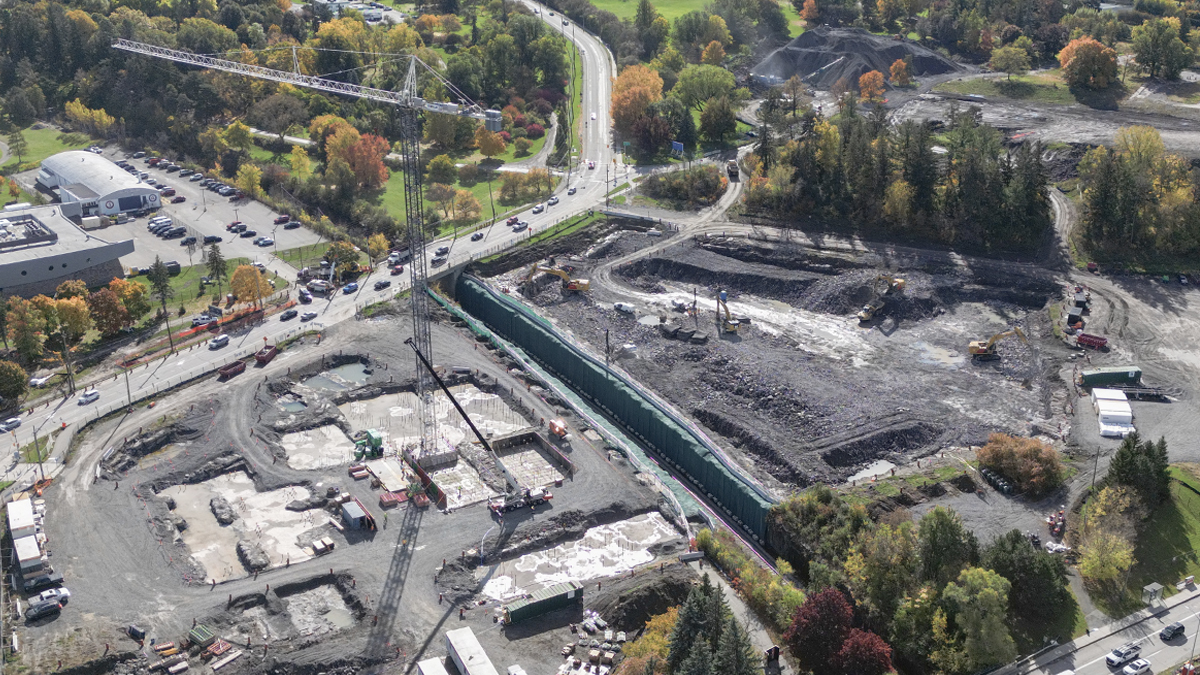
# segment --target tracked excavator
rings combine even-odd
[[[569,291],[584,292],[590,290],[590,281],[586,279],[573,279],[568,272],[558,268],[539,264],[534,264],[527,275],[526,281],[529,281],[538,272],[544,272],[561,278],[563,282],[565,289]]]
[[[905,288],[906,284],[905,280],[888,274],[879,274],[875,280],[876,284],[884,281],[886,285],[882,291],[876,290],[877,297],[863,307],[857,315],[859,322],[867,322],[872,320],[879,311],[883,309],[886,304],[884,296],[902,292]]]
[[[727,293],[723,290],[719,292],[717,300],[718,309],[717,310],[718,320],[723,332],[738,334],[741,322],[732,316],[727,305]]]
[[[991,360],[999,358],[996,347],[998,343],[1002,340],[1015,335],[1021,339],[1026,345],[1029,341],[1019,327],[1015,327],[1010,330],[1001,332],[994,335],[989,340],[971,341],[969,344],[969,353],[976,360]]]

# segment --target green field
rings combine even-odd
[[[990,78],[976,78],[950,81],[937,86],[934,90],[967,95],[977,95],[1035,101],[1045,103],[1067,105],[1076,103],[1077,99],[1066,84],[1059,78],[1051,74],[1013,76],[1011,80],[1004,77]]]
[[[63,151],[85,148],[92,144],[92,140],[83,134],[64,134],[54,128],[32,129],[32,127],[21,132],[27,144],[28,148],[21,158],[22,163],[39,163],[46,158]],[[1,170],[7,173],[14,171],[18,164],[18,160],[14,152],[11,159],[7,161]]]
[[[689,12],[702,8],[702,3],[698,3],[688,0],[651,0],[658,13],[672,22],[677,18]],[[620,18],[632,20],[635,16],[639,0],[592,0],[592,4],[599,9],[609,11]],[[793,5],[785,0],[778,3],[788,21],[789,33],[793,38],[799,35],[804,31],[802,19]]]
[[[171,287],[174,292],[173,297],[167,301],[167,307],[173,318],[180,306],[184,307],[186,314],[206,308],[215,297],[219,301],[216,285],[201,286],[201,278],[208,275],[207,267],[202,264],[183,266],[179,275],[171,277]],[[221,293],[228,293],[228,279],[237,267],[252,262],[246,258],[227,259],[227,280],[222,284]],[[143,274],[131,279],[149,288],[150,284],[148,276]],[[276,289],[286,286],[288,281],[277,277],[273,281]],[[151,299],[152,306],[157,308],[161,305],[157,300]],[[186,252],[181,250],[181,257],[186,257]],[[198,252],[193,258],[199,262]]]
[[[280,251],[275,255],[280,260],[298,269],[318,264],[331,244],[331,242],[319,242],[315,244]],[[366,253],[360,251],[359,263],[367,263]]]

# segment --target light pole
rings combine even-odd
[[[39,472],[41,479],[45,479],[43,464],[40,448],[39,437],[40,431],[49,420],[48,416],[42,423],[35,428],[34,440],[35,450],[35,455],[37,458],[39,468]]]
[[[125,368],[124,371],[125,381],[127,392],[127,402],[129,407],[132,408],[132,401],[131,390],[129,380],[129,368]]]

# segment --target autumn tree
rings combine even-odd
[[[1066,469],[1055,449],[1035,439],[1014,437],[1004,434],[994,433],[976,455],[980,465],[998,473],[1015,483],[1018,492],[1038,496],[1043,495],[1061,485],[1066,476]]]
[[[1181,71],[1193,62],[1194,56],[1192,50],[1180,38],[1180,19],[1176,17],[1157,17],[1149,19],[1132,29],[1132,46],[1138,66],[1151,77],[1161,75],[1165,79],[1172,80],[1178,78]]]
[[[1080,547],[1081,557],[1079,563],[1079,572],[1086,579],[1104,582],[1113,582],[1131,569],[1135,562],[1133,544],[1115,533],[1103,531],[1094,531]]]
[[[240,265],[235,269],[229,284],[239,302],[246,302],[261,306],[263,298],[268,297],[274,290],[266,276],[255,267],[251,265]]]
[[[453,208],[453,204],[456,194],[456,190],[452,186],[442,183],[430,183],[426,189],[426,193],[425,197],[430,201],[438,203],[441,207],[443,212],[443,216],[449,217]]]
[[[135,321],[151,309],[147,288],[143,284],[120,278],[115,278],[108,284],[108,289],[115,293],[128,313],[131,321]]]
[[[613,84],[611,112],[615,129],[619,132],[626,133],[631,130],[635,122],[646,114],[646,108],[663,97],[663,80],[657,72],[639,64],[624,68]]]
[[[506,144],[503,138],[497,133],[490,131],[484,126],[480,124],[475,133],[475,142],[481,154],[490,159],[504,153],[506,149]]]
[[[858,83],[861,98],[869,102],[876,102],[881,100],[884,94],[885,88],[884,79],[882,75],[879,71],[872,70],[860,76]]]
[[[372,265],[388,251],[389,247],[388,239],[382,233],[376,233],[369,237],[367,243],[367,250],[369,259]]]
[[[111,337],[117,334],[124,328],[130,324],[130,316],[117,294],[108,288],[104,288],[89,295],[87,301],[93,322],[104,337]]]
[[[893,86],[901,87],[908,86],[911,82],[911,75],[908,63],[903,59],[898,59],[890,66],[890,81]]]
[[[447,155],[444,154],[436,156],[429,161],[427,168],[426,178],[429,183],[439,183],[449,185],[454,183],[457,177],[457,171],[454,160]]]
[[[784,635],[784,639],[802,669],[820,673],[829,667],[850,631],[853,614],[852,608],[843,593],[835,589],[828,589],[819,593],[810,595],[796,612]]]
[[[76,297],[86,298],[89,294],[87,286],[82,280],[68,280],[59,284],[56,288],[54,295],[55,299],[66,299]]]
[[[34,304],[26,299],[14,296],[8,299],[8,307],[6,323],[8,338],[12,346],[27,363],[36,363],[43,354],[42,332],[45,327],[45,318]]]
[[[25,394],[28,388],[27,373],[19,364],[5,360],[0,360],[0,399],[7,407],[16,401]]]
[[[685,66],[671,92],[673,97],[677,98],[687,106],[702,111],[709,102],[733,95],[735,80],[732,73],[722,68],[706,64]]]
[[[238,169],[235,182],[238,188],[246,195],[252,197],[256,197],[261,196],[262,192],[261,182],[262,172],[258,167],[249,162],[244,162]]]
[[[1026,50],[1011,45],[992,50],[990,64],[993,69],[1007,74],[1007,79],[1011,81],[1012,74],[1023,74],[1031,68],[1029,55]]]
[[[74,380],[73,351],[93,324],[87,301],[81,297],[54,299],[39,295],[30,300],[42,313],[45,319],[45,345],[59,357],[66,373],[69,390],[74,391],[75,385]]]
[[[842,675],[885,675],[893,671],[891,656],[893,650],[881,637],[872,632],[853,628],[848,633],[843,643],[832,659],[833,671]]]
[[[1071,41],[1059,54],[1058,58],[1068,85],[1094,89],[1105,89],[1116,77],[1118,69],[1116,51],[1089,37],[1085,36]]]
[[[301,183],[306,183],[313,174],[312,162],[303,146],[299,145],[294,145],[289,155],[289,164],[293,177]]]
[[[455,215],[455,221],[463,223],[469,223],[478,220],[482,212],[482,207],[479,201],[470,190],[464,189],[457,189],[455,193],[453,210]]]
[[[357,268],[359,259],[359,253],[349,241],[338,241],[331,244],[326,251],[324,257],[334,269],[339,279],[345,274]]]
[[[920,563],[918,549],[919,543],[910,521],[895,526],[883,524],[870,531],[861,531],[843,567],[857,603],[865,607],[873,617],[890,617],[894,615],[896,607],[907,591],[916,585]]]
[[[380,188],[389,179],[389,173],[383,161],[390,149],[386,140],[374,134],[365,134],[355,143],[344,151],[343,156],[352,170],[359,185],[366,189],[371,190]]]
[[[720,66],[725,57],[725,52],[724,48],[720,42],[714,40],[709,43],[703,51],[700,59],[701,63],[717,66]]]
[[[800,14],[801,18],[811,27],[819,20],[820,12],[816,0],[804,0]]]

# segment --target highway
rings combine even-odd
[[[306,324],[298,318],[283,322],[276,316],[246,331],[231,336],[229,346],[211,351],[202,345],[157,359],[130,371],[127,382],[123,375],[79,383],[80,390],[67,398],[40,399],[30,404],[31,410],[20,416],[22,425],[9,434],[9,449],[14,450],[33,442],[35,431],[40,438],[55,428],[87,421],[128,404],[130,396],[136,400],[221,366],[236,357],[251,355],[265,342],[273,343],[306,330],[319,330],[353,318],[359,308],[392,297],[410,287],[408,273],[391,277],[382,272],[382,264],[376,272],[359,281],[360,289],[349,296],[339,291],[326,299],[316,297],[311,305],[298,306],[299,311],[316,311],[318,316]],[[539,9],[542,20],[576,44],[583,63],[583,116],[587,122],[579,155],[583,165],[556,189],[561,202],[536,215],[529,209],[517,215],[530,226],[525,232],[515,233],[501,221],[481,231],[484,237],[472,242],[469,237],[445,238],[428,244],[426,255],[443,246],[451,248],[448,265],[453,266],[507,249],[534,233],[544,230],[563,220],[603,205],[605,191],[605,167],[621,166],[613,164],[608,101],[616,66],[609,52],[599,39],[569,23],[564,27],[561,15],[550,16],[547,7],[526,3]],[[87,404],[76,403],[84,390],[99,392],[99,399]],[[376,292],[372,285],[381,278],[393,281],[391,287]],[[567,196],[567,187],[576,187],[577,195]],[[596,169],[586,169],[587,160],[595,161]],[[236,377],[253,378],[253,369]],[[172,322],[176,332],[187,324]],[[559,133],[571,133],[564,125]],[[445,268],[430,268],[431,274]]]

